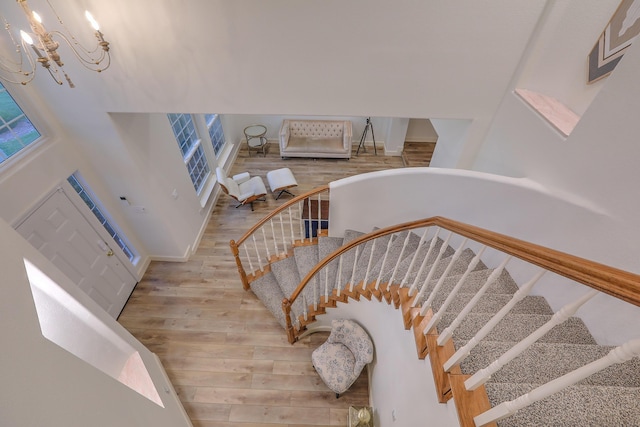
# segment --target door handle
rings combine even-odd
[[[109,249],[107,253],[107,256],[110,257],[114,255],[114,254],[113,250]]]

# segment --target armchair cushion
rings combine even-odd
[[[358,377],[365,366],[373,360],[373,345],[370,338],[364,329],[352,320],[344,319],[332,320],[332,330],[328,340],[312,353],[312,361],[315,368],[321,378],[330,389],[339,394],[347,390]]]

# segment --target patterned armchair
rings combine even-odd
[[[364,367],[373,360],[373,345],[369,336],[363,328],[354,321],[346,319],[332,320],[332,331],[326,342],[312,352],[312,364],[325,384],[336,393],[336,398],[350,387],[359,376]]]

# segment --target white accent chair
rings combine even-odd
[[[224,192],[240,203],[235,208],[246,204],[250,204],[252,212],[254,210],[253,206],[253,202],[258,200],[265,201],[267,192],[265,185],[261,177],[250,177],[249,172],[244,172],[229,178],[221,167],[217,167],[216,172],[217,180]]]
[[[336,393],[336,398],[347,390],[356,380],[365,366],[373,360],[373,344],[369,336],[363,328],[354,321],[347,319],[334,319],[332,323],[331,333],[326,342],[312,352],[312,362],[315,369],[325,384]]]

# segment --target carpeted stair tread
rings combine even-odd
[[[471,249],[465,249],[460,255],[453,265],[449,272],[448,276],[456,276],[464,274],[475,255]],[[436,280],[440,278],[445,271],[452,260],[452,256],[443,258],[438,262],[431,277],[431,280]],[[429,275],[430,269],[426,267],[418,278],[417,275],[418,271],[414,271],[408,275],[408,287],[417,280],[418,289],[420,288]],[[486,270],[487,268],[485,264],[480,261],[472,271],[477,271]]]
[[[389,242],[393,238],[391,234],[375,239],[375,248],[374,245],[374,241],[368,241],[359,256],[356,267],[356,272],[354,276],[354,283],[358,284],[366,278],[370,282],[377,278],[380,268],[380,262],[384,256]],[[371,259],[371,267],[367,277],[367,268]]]
[[[282,309],[282,300],[284,299],[284,295],[277,280],[271,271],[250,283],[250,285],[252,291],[263,304],[274,316],[282,327],[286,329],[286,323],[284,313]]]
[[[339,248],[343,242],[343,238],[320,236],[318,240],[318,255],[319,261],[322,260]],[[328,277],[329,281],[328,286],[330,293],[334,286],[338,263],[338,259],[335,259],[325,267],[328,271]],[[327,274],[324,270],[319,273],[321,282],[320,289],[324,292],[325,282]]]
[[[391,275],[393,270],[401,257],[400,263],[412,256],[414,252],[418,249],[421,237],[412,232],[405,231],[393,235],[393,240],[391,244],[385,261],[382,256],[373,268],[377,272],[379,273],[382,267],[382,263],[384,260],[384,268],[385,272],[381,275],[381,283],[386,283]],[[405,248],[404,245],[408,233],[409,239]]]
[[[509,313],[498,323],[485,339],[489,341],[519,341],[525,338],[551,319],[552,315],[524,314]],[[576,317],[570,317],[567,321],[554,327],[539,339],[537,342],[585,344],[597,344],[582,320]],[[493,315],[484,313],[469,313],[454,332],[454,341],[459,349],[457,340],[467,341],[473,337],[481,327],[487,323]],[[455,318],[457,314],[445,313],[437,329],[442,332]]]
[[[350,279],[352,275],[353,271],[356,253],[356,249],[355,247],[341,255],[341,259],[342,269],[338,272],[341,282],[340,286],[344,287],[344,286]],[[343,246],[348,243],[365,234],[365,233],[354,230],[345,230],[343,241]],[[340,259],[338,259],[339,265],[340,263]]]
[[[544,297],[538,296],[527,296],[514,305],[510,312],[516,314],[543,314],[552,315],[553,311]],[[505,294],[485,293],[471,311],[471,313],[496,313],[512,299],[513,294]],[[447,308],[446,312],[453,313],[459,313],[476,294],[470,293],[458,293],[453,301]],[[448,294],[440,292],[433,302],[432,307],[434,312],[439,311]]]
[[[513,415],[498,421],[498,427],[549,426],[615,426],[636,427],[640,426],[640,388],[605,386],[596,386],[574,385],[518,411]],[[537,385],[532,384],[490,383],[485,385],[492,407],[504,401],[510,401],[534,389]]]
[[[394,282],[400,283],[404,280],[404,287],[410,287],[419,271],[426,255],[429,254],[424,268],[422,277],[424,281],[431,267],[437,258],[444,242],[442,239],[438,238],[430,254],[429,249],[431,241],[424,242],[412,255],[405,258],[405,259],[398,267]],[[449,259],[449,257],[453,255],[454,251],[450,246],[447,246],[441,258],[442,259]],[[416,260],[408,275],[407,273],[415,256]],[[437,279],[441,274],[436,277]]]
[[[531,383],[542,384],[561,376],[607,355],[613,347],[593,345],[558,343],[546,343],[536,342],[521,354],[492,375],[490,382],[496,382]],[[583,380],[580,384],[587,385],[634,387],[640,387],[640,360],[636,358],[624,363],[613,365],[605,370]],[[514,342],[483,341],[479,343],[473,351],[460,365],[462,372],[470,375],[486,367],[514,346]]]
[[[317,265],[319,258],[318,259],[319,250],[318,245],[306,245],[304,246],[299,246],[294,248],[294,255],[300,279],[302,280],[308,273],[311,269]],[[313,304],[315,298],[318,292],[317,288],[318,278],[314,277],[311,281],[305,288],[302,293],[306,300],[307,304]]]
[[[409,244],[402,255],[403,259],[398,264],[395,276],[393,282],[399,284],[405,277],[413,259],[416,258],[412,271],[415,273],[419,271],[422,261],[428,252],[432,240],[424,241],[422,245],[419,245],[420,237],[414,234],[415,239]],[[434,262],[443,243],[442,239],[438,239],[427,261],[427,266],[429,266]],[[386,272],[382,276],[382,282],[388,282],[392,275],[396,262],[389,268],[385,268]],[[453,251],[449,248],[447,248],[448,253]],[[428,267],[424,268],[428,272]]]
[[[295,257],[290,256],[281,260],[279,260],[271,264],[271,270],[281,289],[285,297],[288,299],[295,290],[300,282],[300,278],[297,267]],[[292,306],[292,311],[295,315],[297,317],[303,313],[303,303],[302,298],[298,297]]]

